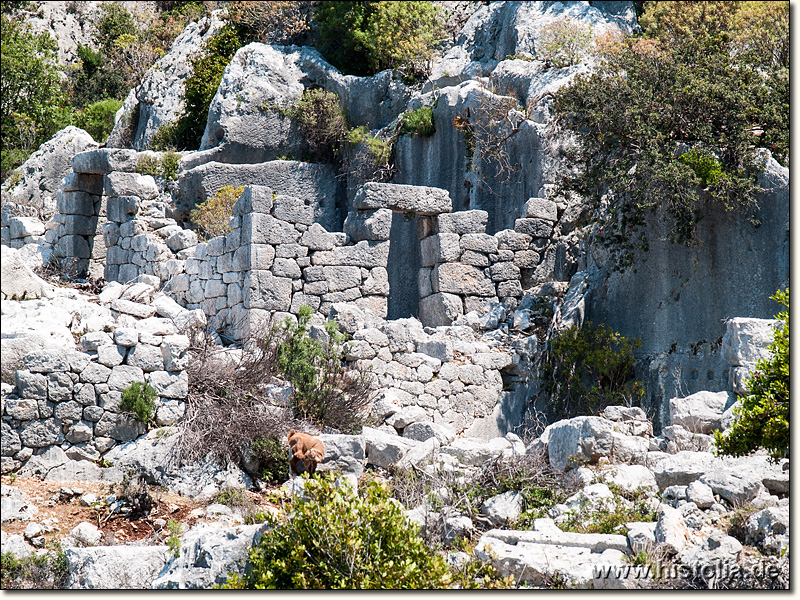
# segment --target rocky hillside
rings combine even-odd
[[[216,586],[625,588],[788,588],[789,458],[780,446],[758,443],[736,458],[717,448],[743,427],[757,383],[781,359],[780,332],[789,325],[769,296],[788,288],[789,172],[775,123],[765,120],[759,139],[772,150],[745,143],[734,157],[753,171],[730,167],[722,141],[713,153],[703,131],[665,155],[659,149],[614,180],[618,160],[628,160],[623,139],[606,164],[608,179],[598,199],[573,161],[592,142],[564,110],[568,90],[608,68],[637,31],[661,45],[650,24],[662,9],[631,2],[351,3],[364,12],[361,23],[336,30],[346,17],[338,4],[217,2],[201,6],[136,3],[135,18],[96,3],[39,3],[35,25],[53,33],[64,65],[79,44],[93,44],[110,59],[128,40],[108,25],[132,18],[147,45],[172,26],[168,49],[136,78],[102,140],[71,124],[41,145],[2,185],[2,538],[3,588],[202,589]],[[637,222],[635,202],[616,221],[646,230],[648,243],[624,269],[607,238],[618,206],[613,187],[629,184],[660,160],[689,181],[682,197],[697,198],[692,244],[677,243],[666,216],[684,213],[657,205]],[[286,435],[293,428],[320,438],[326,453],[314,477],[290,475]],[[731,55],[748,68],[753,55],[742,51],[739,23],[763,14],[730,15]],[[741,206],[714,201],[724,184],[751,194]],[[404,25],[418,44],[399,45],[381,19]],[[364,47],[342,59],[350,29],[364,26]],[[305,534],[305,556],[295,565],[285,544]],[[329,565],[328,574],[297,575],[302,561]],[[372,571],[381,552],[407,571]],[[364,539],[392,539],[391,550],[360,549]]]

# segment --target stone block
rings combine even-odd
[[[497,293],[500,298],[514,297],[517,298],[523,296],[523,290],[519,280],[511,280],[509,281],[504,281],[498,284],[498,289]]]
[[[523,208],[522,214],[524,218],[531,218],[542,219],[554,222],[558,221],[557,205],[554,201],[543,198],[530,198],[525,204]]]
[[[8,221],[9,231],[11,239],[21,239],[30,236],[40,236],[45,234],[45,225],[35,217],[31,217],[13,216]]]
[[[120,442],[125,442],[132,441],[147,432],[147,425],[140,422],[132,415],[120,413],[105,412],[100,419],[94,426],[94,432],[96,436],[103,437],[108,437]]]
[[[389,242],[372,242],[362,241],[353,246],[336,247],[331,251],[319,251],[313,254],[312,265],[338,265],[355,266],[367,268],[382,267],[387,267],[389,251]]]
[[[360,286],[361,282],[361,268],[354,266],[325,266],[323,270],[328,284],[328,291],[333,292],[340,291]]]
[[[158,188],[152,176],[135,173],[121,172],[117,171],[106,174],[104,178],[104,194],[107,196],[136,196],[144,200],[150,200],[156,198],[159,193]]]
[[[69,358],[65,351],[46,349],[29,352],[23,356],[23,364],[26,369],[34,373],[49,373],[57,371],[69,371]]]
[[[395,212],[406,212],[418,215],[437,215],[441,213],[448,213],[452,211],[452,202],[448,192],[441,188],[372,182],[368,182],[361,186],[356,192],[354,200],[354,207],[358,210],[387,208]]]
[[[85,237],[78,235],[64,235],[57,242],[54,249],[56,256],[63,257],[70,257],[83,259],[87,259],[91,257],[91,251],[88,243]]]
[[[72,162],[72,168],[75,173],[86,174],[102,174],[114,171],[132,172],[136,170],[138,162],[138,154],[135,150],[127,149],[102,148],[100,149],[82,152],[74,156]]]
[[[274,245],[296,243],[302,234],[289,223],[277,219],[271,215],[256,213],[250,213],[242,216],[241,239],[241,244],[269,244]]]
[[[460,244],[462,249],[489,254],[496,253],[498,249],[498,240],[493,236],[482,233],[464,234],[460,239]]]
[[[273,198],[273,208],[272,213],[275,218],[294,224],[300,224],[310,226],[314,221],[314,206],[309,198],[305,200],[286,195],[278,195]]]
[[[188,374],[184,371],[177,372],[155,371],[148,376],[148,382],[160,397],[165,398],[170,398],[185,399],[188,394]]]
[[[488,220],[488,212],[481,210],[469,210],[446,214],[440,214],[436,220],[439,233],[454,233],[459,235],[484,233]]]
[[[62,179],[61,186],[61,191],[69,193],[72,192],[80,192],[90,194],[98,197],[102,195],[103,191],[103,178],[101,174],[93,174],[70,172]]]
[[[39,419],[38,400],[34,398],[18,398],[20,399],[9,398],[5,403],[5,413],[12,418],[21,421],[29,421]],[[6,432],[4,427],[3,436]]]
[[[535,268],[539,263],[541,259],[538,252],[531,250],[524,250],[515,252],[513,261],[514,265],[521,269],[528,269]]]
[[[273,206],[273,191],[269,188],[265,186],[253,185],[246,185],[233,208],[233,216],[242,216],[251,213],[255,213],[270,214]]]
[[[702,391],[683,398],[672,398],[669,402],[670,421],[674,425],[679,425],[693,433],[711,434],[715,430],[720,429],[723,413],[735,400],[735,396],[727,392],[714,392]]]
[[[513,230],[507,230],[498,231],[495,235],[498,241],[498,245],[499,249],[505,249],[515,251],[528,250],[531,242],[531,236],[525,233],[519,233]]]
[[[774,328],[780,325],[780,321],[775,319],[737,318],[731,318],[726,323],[726,330],[722,342],[722,356],[732,366],[749,366],[755,364],[758,360],[770,358],[770,352],[767,347],[773,340]]]
[[[288,311],[291,305],[292,279],[276,277],[269,271],[253,270],[245,274],[243,289],[244,303],[245,308],[249,309],[253,308],[269,310]]]
[[[496,282],[512,280],[518,280],[521,274],[519,268],[514,265],[513,262],[498,262],[491,266],[490,271],[491,279]]]
[[[302,245],[307,247],[311,250],[332,250],[336,245],[336,236],[326,231],[321,225],[314,223],[301,235],[299,242]]]
[[[48,374],[48,400],[51,402],[59,402],[72,399],[74,384],[72,379],[68,373],[60,372]]]
[[[365,295],[377,295],[388,296],[390,292],[390,288],[388,278],[388,271],[383,267],[376,267],[371,269],[370,274],[367,279],[363,282],[362,289],[362,293]]]
[[[166,240],[166,244],[168,248],[174,252],[178,252],[181,250],[197,245],[198,241],[196,233],[190,230],[183,230],[170,235]]]
[[[459,238],[458,234],[450,233],[440,233],[428,237],[420,241],[420,258],[422,267],[433,267],[436,263],[453,262],[458,261],[461,255],[461,248],[459,244]]]
[[[111,369],[97,363],[90,363],[80,374],[80,381],[83,383],[102,384],[107,382],[111,373]]]
[[[435,293],[442,292],[454,294],[474,296],[494,296],[496,292],[494,284],[482,271],[473,266],[456,263],[444,263],[434,267],[431,276],[432,289]]]
[[[460,296],[450,293],[438,292],[430,295],[420,300],[419,308],[420,312],[420,319],[424,326],[429,327],[434,327],[451,325],[458,317],[464,314],[463,302]]]
[[[286,277],[290,279],[300,279],[302,274],[300,268],[295,260],[291,258],[275,258],[273,264],[271,271],[277,277]]]
[[[95,202],[99,200],[99,196],[97,196],[78,191],[59,191],[56,195],[56,202],[58,212],[63,215],[71,214],[78,215],[94,216],[96,214],[95,209]]]
[[[138,214],[140,199],[135,196],[119,196],[107,198],[107,218],[111,221],[122,223],[128,222]]]
[[[357,211],[349,211],[344,222],[343,230],[350,238],[353,242],[368,241],[382,241],[389,240],[391,231],[392,219],[392,211],[388,209],[377,209],[379,210]]]
[[[23,445],[32,448],[40,448],[57,444],[63,440],[63,435],[60,428],[56,423],[55,419],[50,418],[45,420],[39,420],[31,421],[21,427],[19,431],[19,436]]]
[[[520,233],[529,235],[533,238],[549,238],[551,235],[553,230],[553,226],[551,222],[544,219],[523,218],[515,220],[514,230]]]
[[[143,369],[132,365],[119,365],[112,368],[107,381],[108,386],[110,390],[119,392],[123,391],[134,382],[144,382],[145,378]]]

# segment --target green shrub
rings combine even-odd
[[[397,69],[409,80],[423,78],[429,69],[428,64],[435,46],[445,36],[438,7],[428,2],[399,1],[395,2],[347,2],[322,2],[313,16],[318,38],[317,46],[325,58],[344,73],[356,75],[371,75],[385,69]]]
[[[302,45],[309,29],[309,3],[296,1],[277,1],[267,2],[247,0],[234,0],[228,4],[228,20],[236,26],[241,38],[268,44],[289,45],[293,44]]]
[[[333,162],[339,158],[342,144],[346,140],[349,127],[348,121],[337,94],[318,88],[306,88],[301,97],[294,105],[281,111],[297,123],[309,146],[312,161],[327,162]]]
[[[183,527],[180,522],[169,518],[167,525],[169,535],[166,541],[168,547],[173,555],[173,556],[178,557],[180,553],[181,543],[180,537]]]
[[[153,388],[148,383],[134,382],[123,391],[120,406],[122,410],[134,414],[137,420],[143,423],[151,423],[154,419],[155,402],[158,396]]]
[[[200,204],[190,212],[190,218],[205,239],[209,239],[216,236],[225,235],[230,232],[229,220],[232,215],[234,205],[243,191],[243,187],[234,188],[228,185],[223,187],[211,198]]]
[[[432,136],[435,132],[433,109],[429,106],[423,106],[418,109],[407,112],[401,116],[399,133],[404,134],[414,134],[426,137]]]
[[[553,67],[560,68],[578,64],[591,46],[594,39],[593,28],[579,20],[565,17],[553,21],[545,25],[540,29],[536,44],[536,56],[544,61],[546,67]]]
[[[582,327],[572,327],[562,332],[553,340],[542,370],[546,390],[550,397],[549,407],[553,420],[599,412],[609,405],[638,405],[644,394],[641,382],[634,380],[634,350],[642,344],[640,339],[628,339],[602,324],[596,325],[588,322]]]
[[[309,337],[309,324],[312,314],[311,307],[301,306],[298,311],[296,324],[287,318],[283,325],[283,338],[277,349],[277,364],[280,374],[292,383],[294,390],[291,405],[296,417],[310,420],[339,429],[347,433],[356,431],[362,423],[364,410],[368,401],[369,389],[363,377],[347,377],[343,365],[344,354],[344,335],[340,333],[336,321],[326,321],[325,328],[329,340],[326,344]]]
[[[351,130],[348,134],[348,141],[353,144],[364,144],[371,162],[373,166],[387,168],[389,165],[393,148],[394,139],[384,140],[375,136],[364,126],[360,126]]]
[[[260,435],[254,439],[251,445],[251,450],[253,457],[257,460],[259,465],[258,469],[260,477],[267,482],[276,484],[281,483],[285,480],[289,471],[289,456],[285,446],[278,438],[274,436],[269,437]]]
[[[116,113],[123,104],[121,100],[109,99],[105,99],[94,103],[75,113],[75,125],[87,131],[95,140],[100,142],[105,141],[114,126],[114,120]]]
[[[170,181],[176,179],[180,159],[180,155],[168,150],[160,158],[156,156],[144,154],[140,154],[137,161],[136,172],[141,174],[150,175],[154,177],[164,177],[165,181]]]
[[[710,150],[702,148],[695,148],[679,156],[679,160],[691,168],[701,181],[703,186],[715,185],[723,175],[721,164]]]
[[[244,576],[232,576],[224,587],[238,589],[432,589],[448,587],[452,579],[445,561],[424,543],[418,535],[417,528],[404,517],[401,507],[390,499],[388,490],[376,482],[371,482],[360,497],[349,485],[337,485],[332,475],[306,480],[305,497],[295,497],[289,518],[269,529],[251,551],[247,570]]]
[[[789,382],[789,344],[790,340],[789,327],[789,287],[784,292],[778,291],[771,298],[787,308],[776,316],[783,324],[775,329],[772,342],[769,346],[772,357],[758,361],[755,371],[747,383],[747,394],[742,400],[741,406],[733,410],[738,418],[725,433],[715,431],[715,444],[719,453],[737,456],[746,455],[761,447],[769,451],[772,458],[777,459],[788,456],[790,435],[789,416],[790,387]]]
[[[69,573],[65,553],[58,544],[56,548],[44,554],[34,554],[27,558],[19,559],[9,552],[1,554],[2,589],[65,589],[69,578]]]
[[[161,127],[158,138],[151,143],[153,148],[197,149],[200,145],[208,116],[208,110],[222,78],[224,71],[236,52],[243,44],[235,27],[228,23],[204,43],[203,49],[191,60],[191,75],[185,80],[184,109],[174,125]]]
[[[595,240],[609,250],[612,266],[623,271],[643,259],[648,246],[647,215],[654,214],[666,223],[669,241],[686,245],[696,244],[696,225],[708,209],[738,210],[743,218],[749,218],[758,190],[757,174],[764,164],[755,149],[764,145],[780,160],[788,161],[789,96],[787,66],[753,59],[747,52],[731,53],[731,16],[751,3],[704,2],[645,3],[644,35],[627,37],[601,47],[592,74],[581,75],[555,95],[554,109],[557,125],[575,134],[578,144],[565,153],[562,193],[575,192],[588,199],[595,210]],[[698,186],[698,173],[675,153],[682,146],[713,149],[721,171],[704,187]],[[769,25],[775,38],[788,40],[788,22],[777,19]]]

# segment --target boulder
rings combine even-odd
[[[173,42],[169,52],[161,58],[145,73],[140,85],[131,91],[115,118],[115,124],[107,142],[108,147],[131,147],[141,150],[146,149],[159,128],[177,119],[182,109],[185,79],[191,74],[191,56],[201,50],[204,43],[216,33],[225,23],[219,11],[213,11],[210,15],[188,24]]]
[[[665,551],[671,554],[675,554],[683,550],[689,542],[689,533],[680,511],[674,508],[668,506],[662,505],[660,509],[657,524],[654,531],[655,541],[665,549]]]
[[[678,560],[689,567],[694,573],[698,573],[712,585],[716,574],[723,575],[727,566],[728,570],[736,564],[743,548],[740,542],[734,538],[725,534],[721,531],[716,530],[711,532],[703,544],[686,549],[679,553]]]
[[[429,421],[418,421],[409,424],[403,431],[403,437],[417,441],[423,442],[434,437],[443,445],[450,444],[456,437],[456,432],[451,428],[445,425],[436,423]]]
[[[263,524],[245,525],[238,525],[234,527],[223,527],[217,524],[200,523],[181,537],[180,553],[177,557],[173,557],[152,582],[150,586],[154,589],[208,589],[226,582],[230,574],[243,574],[251,548],[269,527]]]
[[[38,299],[52,295],[52,286],[39,277],[23,262],[19,251],[3,244],[1,252],[0,263],[1,276],[0,274],[2,300],[15,300]]]
[[[322,434],[317,436],[323,443],[325,450],[325,458],[318,466],[319,472],[339,470],[345,474],[360,477],[363,472],[365,459],[367,452],[365,435]]]
[[[760,474],[749,471],[732,470],[721,468],[708,471],[703,474],[700,481],[710,487],[714,493],[727,500],[734,506],[739,506],[753,500],[766,490],[762,482]]]
[[[362,433],[366,446],[367,463],[384,468],[389,468],[395,465],[410,449],[419,443],[414,441],[376,429],[369,427],[364,427]]]
[[[14,534],[8,534],[5,530],[0,533],[1,538],[0,543],[0,551],[4,556],[8,553],[12,555],[17,559],[24,559],[30,557],[34,552],[34,548],[26,542],[22,535]]]
[[[627,537],[631,552],[635,555],[643,551],[648,552],[655,547],[656,543],[655,536],[656,522],[630,522],[626,524],[627,530]]]
[[[679,425],[693,433],[709,434],[720,428],[723,413],[735,400],[735,396],[728,392],[715,392],[701,391],[684,398],[672,398],[669,402],[670,417],[672,425]]]
[[[657,490],[657,485],[655,477],[649,469],[642,465],[616,465],[601,474],[604,481],[615,484],[624,492],[633,492],[637,490],[648,491],[653,491]]]
[[[171,557],[170,550],[165,546],[137,546],[122,545],[116,546],[77,547],[67,548],[65,554],[70,577],[67,585],[69,589],[149,589]]]
[[[722,356],[732,366],[741,366],[754,365],[758,360],[770,358],[770,352],[767,347],[773,340],[774,328],[780,325],[780,321],[775,319],[741,318],[731,318],[726,323],[726,328],[722,343]]]
[[[46,219],[57,211],[56,197],[63,179],[72,172],[72,160],[75,155],[97,147],[97,143],[86,131],[73,126],[69,126],[57,132],[54,136],[39,147],[17,170],[20,176],[13,186],[9,184],[14,180],[8,177],[2,188],[4,202],[16,202],[38,208]]]
[[[789,505],[766,508],[752,514],[747,520],[745,533],[746,537],[746,543],[760,546],[768,553],[780,555],[783,550],[789,547]]]
[[[465,438],[457,438],[449,444],[441,448],[440,452],[454,456],[463,464],[477,466],[481,465],[487,461],[502,455],[507,451],[512,450],[512,444],[507,439],[499,437],[488,441],[477,438],[463,437]]]
[[[706,452],[699,452],[681,451],[657,463],[652,470],[660,490],[675,485],[688,485],[693,481],[699,479],[706,473],[719,466],[719,460],[710,453]]]
[[[610,456],[613,448],[613,423],[600,417],[577,417],[557,422],[547,427],[547,450],[551,465],[560,472],[575,466],[574,461],[587,460],[592,463],[596,463],[601,456]]]
[[[497,527],[513,522],[519,518],[522,513],[524,506],[524,500],[521,493],[513,491],[509,491],[486,499],[481,506],[480,511],[484,515]]]

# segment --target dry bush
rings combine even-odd
[[[244,33],[247,39],[267,44],[282,44],[286,45],[303,43],[309,28],[309,19],[314,3],[306,1],[273,1],[269,2],[246,0],[234,0],[228,4],[228,19],[233,23]]]
[[[202,236],[206,239],[222,235],[227,235],[230,231],[229,220],[232,215],[234,205],[243,191],[243,187],[234,188],[228,185],[222,187],[213,197],[206,200],[190,212],[190,219],[198,228]]]

